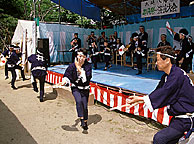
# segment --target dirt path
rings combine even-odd
[[[88,144],[150,144],[152,140],[154,134],[158,131],[156,127],[153,127],[149,121],[142,121],[142,119],[138,120],[137,117],[123,115],[119,113],[115,112],[108,112],[106,108],[98,104],[89,107],[89,129],[87,134],[82,133],[80,126],[79,120],[77,119],[75,105],[67,101],[56,96],[56,94],[46,89],[46,101],[40,103],[38,97],[37,99],[38,94],[33,91],[31,87],[30,80],[24,81],[20,80],[16,82],[17,90],[11,90],[10,83],[11,79],[4,80],[4,69],[0,68],[0,73],[0,141],[1,144],[32,144],[36,143],[41,144]],[[11,77],[11,73],[9,73],[9,77]]]

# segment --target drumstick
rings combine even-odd
[[[111,111],[117,109],[124,107],[128,107],[129,105],[129,109],[130,108],[137,105],[137,104],[144,103],[141,101],[137,102],[133,103],[135,104],[127,104],[115,107],[114,107],[110,109]],[[135,96],[135,93],[132,95]]]
[[[135,102],[137,103],[123,105],[111,108],[110,111],[117,109],[123,108],[124,107],[128,107],[129,109],[132,108],[132,107],[138,105],[136,104],[144,103],[142,102]]]
[[[127,105],[123,105],[111,108],[110,111],[124,107],[130,106],[132,104],[125,104]]]

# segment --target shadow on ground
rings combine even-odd
[[[95,114],[93,115],[89,115],[88,118],[88,127],[92,124],[96,124],[102,120],[102,118],[99,114]],[[63,130],[70,131],[79,131],[77,127],[80,121],[80,119],[78,118],[74,121],[76,122],[72,125],[65,125],[61,126]],[[83,131],[84,134],[87,134],[87,131]]]
[[[31,83],[29,84],[22,85],[17,87],[18,89],[23,88],[32,88],[32,85]],[[33,90],[34,89],[32,89],[32,90]]]
[[[45,93],[44,98],[43,97],[44,101],[50,100],[53,100],[57,98],[58,95],[56,91],[57,90],[53,90],[53,92],[47,93]],[[37,96],[37,98],[40,98],[40,96]],[[39,93],[39,92],[38,91],[38,93]]]
[[[17,118],[9,109],[0,99],[0,133],[0,143],[3,144],[11,144],[9,143],[18,144],[37,144],[37,143],[30,134],[24,127]]]

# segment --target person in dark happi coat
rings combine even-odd
[[[145,50],[143,49],[146,47],[142,47],[142,43],[140,39],[139,38],[138,34],[137,33],[133,33],[132,35],[132,39],[133,39],[131,43],[130,49],[133,51],[134,51],[136,57],[138,72],[136,75],[142,74],[142,56],[146,55],[144,54]]]
[[[109,47],[112,49],[113,47],[113,35],[109,35],[108,42]]]
[[[189,34],[188,39],[191,49],[188,53],[189,57],[189,70],[192,70],[192,63],[194,51],[194,44],[192,40],[192,36],[190,35]]]
[[[78,116],[80,119],[81,123],[81,127],[85,130],[89,129],[88,128],[87,124],[88,116],[88,103],[90,84],[90,80],[92,77],[92,66],[91,64],[87,62],[86,55],[87,57],[87,52],[85,48],[80,48],[77,53],[77,58],[76,58],[74,63],[70,64],[68,68],[67,68],[63,77],[61,85],[71,85],[71,90],[76,102],[76,107]]]
[[[81,40],[82,39],[78,38],[78,33],[74,33],[74,37],[71,41],[71,47],[73,47],[69,50],[72,51],[72,64],[74,62],[78,49],[81,48]]]
[[[94,42],[90,45],[92,45],[92,54],[91,52],[92,58],[92,62],[94,65],[94,69],[97,69],[97,63],[99,58],[99,54],[98,49],[96,42]]]
[[[25,77],[24,72],[24,68],[25,67],[21,66],[22,61],[21,60],[22,53],[20,51],[20,47],[18,46],[14,46],[14,49],[18,57],[18,61],[16,67],[15,65],[15,69],[19,69],[21,72],[21,74],[23,81],[27,80]]]
[[[15,69],[17,64],[19,63],[17,63],[19,60],[19,58],[14,50],[14,46],[10,46],[9,57],[7,57],[7,65],[8,71],[11,71],[12,76],[11,85],[12,89],[16,90],[18,88],[15,87],[16,73]]]
[[[94,31],[91,31],[91,35],[89,35],[86,41],[88,42],[88,47],[91,54],[92,48],[92,44],[93,42],[97,42],[97,38],[94,33]]]
[[[152,112],[156,109],[167,106],[167,111],[169,115],[174,117],[170,120],[170,125],[156,133],[153,139],[153,144],[174,144],[178,142],[180,138],[184,135],[184,132],[189,131],[193,128],[194,112],[194,86],[191,80],[186,73],[186,72],[175,65],[176,61],[175,60],[175,53],[173,49],[169,46],[159,47],[157,54],[157,64],[158,70],[165,72],[156,88],[152,93],[148,95],[143,97],[139,96],[130,96],[127,103],[135,105],[143,102],[148,109]]]
[[[46,61],[45,56],[43,49],[39,48],[39,50],[38,48],[36,54],[32,54],[32,55],[28,57],[28,60],[31,64],[31,74],[32,74],[31,76],[33,88],[35,92],[38,92],[37,84],[36,79],[38,79],[40,84],[40,102],[43,102],[44,90],[45,79],[47,74],[46,69],[47,71],[47,66],[48,62]]]
[[[149,33],[145,32],[145,28],[142,24],[139,28],[139,30],[140,32],[138,36],[141,42],[142,48],[142,50],[143,48],[145,52],[144,53],[147,58],[147,53],[149,49],[148,48],[148,34]]]
[[[111,58],[111,50],[108,46],[108,42],[106,40],[104,43],[105,48],[104,49],[104,56],[105,66],[104,70],[106,71],[108,67],[109,69],[111,66],[110,62]]]
[[[117,38],[118,39],[116,35],[113,35],[112,38],[112,48],[113,50],[116,49],[117,42]]]
[[[99,49],[100,47],[99,51],[102,52],[100,54],[100,62],[104,61],[103,60],[103,55],[102,51],[103,52],[105,47],[104,44],[105,41],[108,41],[108,38],[106,36],[104,31],[102,32],[101,33],[101,37],[100,35],[97,41],[99,42]]]
[[[166,46],[170,46],[170,44],[166,39],[167,35],[166,37],[166,34],[161,34],[161,43],[160,41],[158,45],[157,46],[157,47]]]
[[[191,49],[191,47],[188,40],[186,36],[188,35],[188,31],[184,28],[179,31],[179,33],[174,32],[172,28],[169,29],[173,32],[174,36],[174,40],[178,41],[180,42],[181,50],[177,57],[177,65],[178,67],[180,62],[181,64],[181,68],[185,71],[187,72],[190,59],[189,58],[189,52]]]
[[[5,57],[7,60],[9,59],[11,55],[14,50],[14,45],[9,45],[9,49],[5,50],[1,55],[1,57]],[[8,61],[5,63],[5,80],[9,78],[8,75],[8,68],[7,63]]]

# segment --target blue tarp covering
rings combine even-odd
[[[81,1],[82,3],[82,15],[95,20],[100,21],[100,8],[94,5],[90,2],[87,1],[89,0],[60,0],[60,4],[62,7],[80,15],[81,15]],[[194,16],[194,5],[192,5],[190,6],[181,7],[180,9],[180,13],[167,15],[161,16],[157,16],[145,18],[141,18],[141,14],[135,14],[126,16],[126,19],[128,23],[136,23],[153,20],[162,19],[176,18],[183,17]],[[50,0],[58,4],[58,2],[59,0]]]
[[[80,40],[81,39],[82,43],[82,47],[83,47],[87,48],[88,46],[86,40],[91,31],[94,31],[96,36],[99,37],[101,32],[105,30],[106,36],[113,34],[115,30],[116,31],[118,32],[118,36],[120,37],[123,44],[128,44],[131,34],[138,31],[140,25],[144,25],[146,30],[147,31],[149,36],[148,41],[148,47],[151,48],[156,48],[157,45],[160,41],[160,35],[163,33],[167,34],[167,41],[169,41],[173,47],[180,47],[180,44],[173,41],[173,37],[170,34],[165,27],[166,23],[168,20],[170,24],[173,29],[178,33],[179,29],[183,27],[187,29],[192,36],[194,36],[194,17],[186,17],[188,18],[171,19],[153,20],[155,21],[144,22],[136,24],[123,25],[119,26],[115,26],[114,29],[99,30],[89,29],[80,28],[72,26],[63,25],[57,24],[50,24],[40,23],[40,37],[43,38],[49,38],[49,42],[51,61],[52,63],[62,61],[67,62],[71,62],[71,53],[65,53],[64,59],[63,61],[62,53],[57,52],[60,50],[67,50],[71,49],[70,42],[73,37],[73,35],[76,31],[79,35]]]
[[[60,0],[60,5],[64,8],[69,10],[80,15],[81,15],[81,6],[82,8],[82,16],[86,16],[85,17],[99,21],[100,21],[100,8],[99,8],[94,5],[93,5],[85,0]],[[53,1],[55,3],[59,4],[59,0],[50,0]]]
[[[157,74],[152,72],[143,73],[141,76],[136,76],[132,74],[133,72],[134,74],[135,70],[130,70],[126,67],[121,67],[129,74],[123,74],[123,70],[120,74],[120,72],[112,72],[111,73],[112,69],[111,67],[110,71],[96,70],[92,70],[92,77],[91,81],[95,83],[97,83],[104,84],[110,86],[115,86],[117,87],[142,93],[147,94],[151,93],[156,87],[159,81],[160,80],[155,79],[151,79],[146,77],[143,77],[147,75],[147,73],[148,73],[152,75],[161,75],[161,73],[159,71]],[[59,65],[57,66],[49,67],[48,70],[51,71],[62,74],[64,74],[66,69],[69,66],[67,65]],[[119,69],[116,67],[115,67],[115,68]]]
[[[136,23],[146,21],[161,19],[165,19],[174,18],[183,17],[194,16],[194,6],[187,6],[185,7],[181,7],[180,9],[180,13],[174,14],[166,15],[159,17],[161,16],[156,16],[145,18],[141,18],[141,14],[137,14],[129,15],[126,17],[128,23]]]
[[[49,38],[50,59],[51,63],[62,61],[67,62],[71,62],[71,55],[73,55],[69,52],[63,53],[65,54],[64,59],[63,61],[63,58],[62,53],[57,52],[60,50],[68,50],[72,47],[71,46],[70,44],[72,39],[75,32],[78,33],[78,36],[81,40],[81,47],[83,47],[87,48],[88,46],[86,40],[89,34],[90,35],[92,30],[93,31],[94,31],[96,36],[99,37],[101,32],[104,31],[105,31],[106,35],[108,36],[114,33],[113,29],[100,30],[90,29],[81,28],[67,25],[54,24],[50,24],[40,23],[39,29],[40,31],[40,38]]]
[[[145,31],[148,32],[148,47],[151,48],[156,48],[158,44],[160,41],[160,36],[162,33],[167,34],[167,41],[170,42],[171,46],[174,47],[176,46],[177,50],[180,46],[181,45],[173,40],[173,36],[167,31],[166,26],[166,24],[167,20],[170,24],[171,28],[172,28],[176,31],[174,32],[179,32],[180,29],[184,27],[185,28],[188,30],[189,34],[191,34],[194,38],[194,17],[185,17],[187,18],[171,19],[164,19],[149,21],[138,23],[131,24],[118,26],[114,26],[114,31],[116,31],[119,33],[119,37],[121,37],[122,43],[127,44],[128,44],[132,33],[134,32],[138,32],[140,24],[145,26]]]

